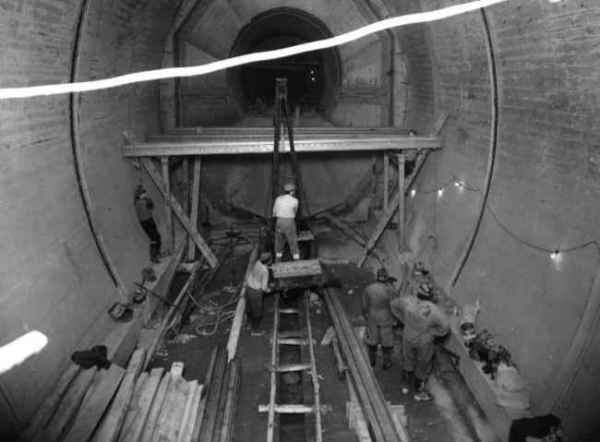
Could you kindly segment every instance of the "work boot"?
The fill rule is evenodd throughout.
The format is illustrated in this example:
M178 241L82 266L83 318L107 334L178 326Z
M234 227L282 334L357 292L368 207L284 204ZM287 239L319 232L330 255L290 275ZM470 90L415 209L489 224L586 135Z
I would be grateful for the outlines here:
M370 364L373 368L376 364L377 354L377 346L375 345L368 345L369 357Z
M407 394L410 392L410 388L412 381L413 376L413 372L405 370L403 370L402 373L402 381L401 379L402 385L401 390L403 394Z
M392 359L393 347L384 347L382 348L383 356L383 369L386 370L392 367Z
M432 399L432 396L427 391L425 387L425 382L420 380L416 379L416 392L413 398L417 401L428 401Z

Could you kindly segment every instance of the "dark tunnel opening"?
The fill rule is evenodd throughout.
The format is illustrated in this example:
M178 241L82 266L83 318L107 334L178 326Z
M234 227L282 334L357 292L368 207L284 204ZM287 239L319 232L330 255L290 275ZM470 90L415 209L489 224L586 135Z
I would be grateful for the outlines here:
M292 112L298 106L302 112L316 113L326 118L328 113L334 106L341 79L341 65L338 51L334 48L322 51L317 51L271 61L256 63L229 70L227 74L227 81L238 104L248 114L269 114L274 102L276 78L288 78L288 102ZM256 16L240 31L232 47L230 55L235 56L255 52L272 50L331 37L332 33L319 19L305 12L289 8L277 8Z

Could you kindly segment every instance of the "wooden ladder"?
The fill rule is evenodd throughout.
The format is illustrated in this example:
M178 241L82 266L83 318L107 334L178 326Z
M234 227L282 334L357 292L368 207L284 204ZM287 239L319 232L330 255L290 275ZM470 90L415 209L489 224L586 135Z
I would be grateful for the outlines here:
M322 411L320 399L320 389L314 347L310 317L309 293L307 290L304 295L304 305L306 325L306 338L289 336L284 332L279 331L280 315L290 315L301 314L301 308L280 308L280 294L276 292L274 302L274 320L272 338L272 345L270 375L269 405L259 405L259 412L268 412L267 442L273 442L275 435L276 416L280 414L313 414L315 418L315 442L322 442L322 426L321 415ZM311 376L314 396L314 403L310 405L302 404L276 404L278 374L285 372L305 371ZM279 345L308 345L310 361L300 363L279 365Z

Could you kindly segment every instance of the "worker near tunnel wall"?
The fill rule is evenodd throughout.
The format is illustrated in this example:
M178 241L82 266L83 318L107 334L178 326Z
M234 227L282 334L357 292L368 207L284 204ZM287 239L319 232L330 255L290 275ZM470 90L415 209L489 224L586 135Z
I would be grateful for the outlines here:
M383 369L389 369L392 365L392 357L394 341L393 326L395 320L390 307L390 303L395 294L394 288L390 282L391 280L385 268L380 268L376 274L376 281L368 285L364 290L362 296L362 309L367 321L367 328L365 338L365 342L368 346L369 356L371 367L376 365L378 345L381 345L383 357Z
M294 183L288 183L284 185L284 194L276 197L273 208L273 215L276 219L275 228L275 243L276 263L282 260L286 239L294 261L300 259L295 219L298 210L299 202L295 195L296 187Z
M148 195L144 187L140 183L137 187L134 194L134 203L137 216L142 227L150 239L150 258L152 262L157 263L160 261L161 247L161 236L154 221L152 212L154 207L154 204L152 200Z
M269 273L268 266L271 260L272 256L270 252L264 252L254 264L246 279L246 288L247 314L251 329L251 334L255 335L260 333L259 328L263 313L263 302L264 294L270 291L269 280Z
M404 324L402 344L403 366L403 380L407 386L403 388L403 392L408 393L411 382L415 391L415 399L419 401L432 399L426 388L426 383L431 371L435 348L434 341L436 337L445 336L449 331L449 321L446 315L437 305L430 301L432 295L424 287L424 292L416 296L406 295L393 299L390 304L393 315Z

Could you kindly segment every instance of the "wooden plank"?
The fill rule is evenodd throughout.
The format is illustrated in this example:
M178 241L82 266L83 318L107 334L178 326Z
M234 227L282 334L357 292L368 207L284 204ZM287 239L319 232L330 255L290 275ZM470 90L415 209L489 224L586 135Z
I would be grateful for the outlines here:
M250 272L258 257L258 245L256 244L250 254L239 299L236 308L234 317L230 331L227 344L228 360L229 361L233 360L237 352L237 348L242 327L245 316L246 296L245 298L246 286L246 281Z
M126 414L132 399L137 379L143 367L146 353L145 349L141 348L134 352L129 363L127 370L116 396L111 405L110 409L103 419L99 427L94 436L94 441L99 442L113 442L117 440Z
M153 287L147 287L150 289L156 294L164 298L166 298L168 294L176 272L184 252L184 244L181 244L170 260L168 264L156 285ZM148 325L152 318L152 316L158 305L161 301L156 296L148 295L144 304L144 324ZM148 359L152 358L152 353L148 352Z
M73 380L64 397L60 403L56 412L45 428L38 432L33 440L36 442L52 442L60 439L77 412L86 393L92 384L96 375L97 370L96 366L86 370L81 370L76 378Z
M322 275L322 269L318 259L313 259L311 260L300 260L280 262L272 264L271 267L272 272L275 279L295 277Z
M174 229L172 215L172 211L170 206L167 200L165 200L165 222L166 236L163 242L165 247L165 252L170 253L173 251L174 245ZM162 175L162 179L164 186L165 191L167 195L171 195L170 184L169 157L162 157L161 159Z
M366 246L357 264L360 268L366 260L369 253L375 246L380 237L386 228L391 219L398 208L400 203L400 197L397 192L389 207L384 213L380 219Z
M225 378L227 363L227 355L222 351L218 351L215 365L213 379L208 389L204 414L197 442L215 442L214 435L216 431L218 417L218 409L220 404L221 392Z
M182 417L179 423L179 427L177 433L177 442L180 442L183 437L184 433L188 432L189 423L192 411L193 406L193 402L196 397L196 393L198 388L198 384L197 380L193 380L187 384L186 400Z
M151 359L162 336L165 331L168 324L170 324L173 315L180 305L196 278L196 274L199 267L197 262L183 287L181 289L175 300L165 315L158 330L155 335L153 340L148 348L147 357L143 368L146 369Z
M190 223L193 228L197 229L198 223L198 217L200 198L200 191L201 169L202 161L201 157L194 158L192 187L191 192L191 202ZM195 259L196 251L196 246L192 238L190 236L188 254L188 260L192 261Z
M143 431L141 434L141 438L132 438L132 441L140 440L143 442L150 442L152 438L157 422L159 416L165 402L166 396L169 390L171 380L171 376L167 373L162 379L153 401L145 423L140 427ZM137 426L136 424L136 429L140 428L139 421Z
M324 298L334 326L340 346L346 358L351 376L356 388L361 404L372 429L374 441L385 442L397 441L408 442L408 436L405 430L396 428L380 387L368 362L363 344L359 342L342 305L339 300L337 290L328 289Z
M88 391L85 396L75 420L74 424L65 437L64 442L76 442L87 441L92 434L113 397L123 378L125 370L113 363L109 369L100 371L93 384Z
M204 416L206 409L206 395L201 401L198 407L198 411L194 425L193 430L191 441L195 442L199 440L199 436L202 426ZM203 387L202 394L206 394L205 393L207 389Z
M229 365L229 380L225 394L226 399L223 420L219 442L230 442L234 432L235 415L237 408L237 404L240 380L240 362L238 358L235 358Z
M185 157L182 161L182 173L183 177L182 196L182 206L184 213L189 214L191 208L190 203L191 189L191 185L189 175L190 163L188 157ZM186 233L184 242L187 244L191 242L188 235ZM187 255L190 251L186 251L185 254Z
M137 157L215 155L264 154L273 154L273 141L272 136L253 140L242 139L235 140L222 138L215 141L200 140L196 141L139 143L130 144L123 147L123 156L128 157ZM294 141L295 151L299 153L310 152L335 152L394 151L418 149L437 149L441 147L441 142L438 137L404 136L389 136L359 137L355 136L338 137L334 136L317 139L299 139ZM281 140L280 147L280 153L289 153L290 149L288 140Z
M163 181L149 158L144 158L141 161L145 169L163 196L166 201L170 206L177 217L190 236L203 254L209 264L213 268L215 268L218 262L216 257L197 230L191 224L189 219L175 198L167 189Z
M398 234L398 241L401 249L405 248L405 203L405 157L403 153L397 154L398 170L397 178L398 176L398 210L397 214Z
M389 196L389 158L387 152L383 152L383 208L386 212L388 208Z
M162 367L153 369L149 375L137 402L134 404L134 408L130 408L124 427L119 439L120 442L137 442L143 433L149 418L155 398L157 395L164 370ZM126 422L130 414L132 415L130 423Z
M149 375L148 372L141 373L136 382L134 393L133 397L127 411L121 431L119 437L119 441L127 440L125 438L130 436L132 426L139 411L141 398L148 384Z
M72 363L65 371L56 384L52 391L39 408L26 430L22 433L21 438L24 440L30 440L34 439L35 435L40 429L45 427L56 411L62 398L64 397L69 387L82 369L79 365Z
M191 389L189 399L190 404L189 409L186 404L186 412L183 419L178 438L178 442L192 442L193 433L198 415L198 410L201 402L201 398L203 390L203 385L198 385L198 381L192 381L190 387Z
M183 419L189 393L189 385L181 376L176 376L171 373L172 379L172 386L170 394L159 418L158 426L153 437L153 442L175 442L177 441L182 419Z

